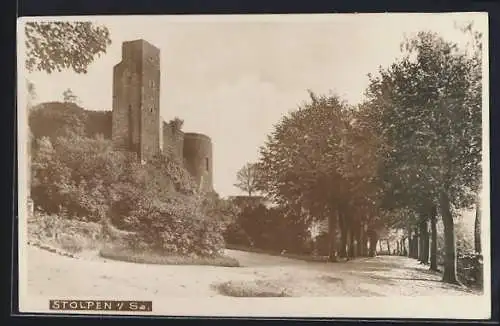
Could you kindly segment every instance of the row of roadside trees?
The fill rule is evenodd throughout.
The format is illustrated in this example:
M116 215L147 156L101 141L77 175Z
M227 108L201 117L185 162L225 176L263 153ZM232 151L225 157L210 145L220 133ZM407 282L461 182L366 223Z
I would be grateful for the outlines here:
M458 284L455 221L457 216L465 209L477 208L476 235L476 251L480 251L479 238L479 195L481 186L482 138L482 61L481 34L474 31L471 23L461 29L470 39L470 43L463 47L432 32L421 32L405 40L401 46L401 57L388 67L379 69L378 74L370 75L364 103L353 107L335 95L324 96L309 92L309 100L280 120L261 148L259 161L240 170L238 186L250 195L258 190L278 205L293 211L292 218L309 223L316 221L328 221L330 260L335 261L339 257L373 254L382 230L401 229L404 235L397 244L409 249L407 253L425 263L429 261L431 269L437 270L437 224L439 217L444 227L444 266L443 281Z

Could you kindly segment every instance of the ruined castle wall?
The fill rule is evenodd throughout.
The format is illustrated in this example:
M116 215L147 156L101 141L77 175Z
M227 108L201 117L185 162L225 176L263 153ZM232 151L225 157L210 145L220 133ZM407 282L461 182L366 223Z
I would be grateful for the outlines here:
M137 153L140 159L148 159L158 152L160 146L159 141L159 92L160 82L159 49L142 40L123 42L122 47L122 61L114 67L113 88L112 138L115 148L124 149Z
M183 154L186 168L198 184L202 183L202 189L208 192L213 191L213 172L212 149L212 143L210 138L206 135L195 133L184 133L184 139Z
M113 100L112 123L112 140L115 148L138 152L139 142L139 122L140 90L140 67L130 60L125 60L114 66L113 87Z
M171 125L169 123L163 122L162 125L163 151L166 152L168 149L170 147L175 155L182 160L183 156L184 134L182 131L175 128Z
M142 42L142 71L141 82L142 88L141 127L141 157L144 159L149 159L158 153L160 149L160 135L159 131L160 117L160 53L159 49L146 42Z

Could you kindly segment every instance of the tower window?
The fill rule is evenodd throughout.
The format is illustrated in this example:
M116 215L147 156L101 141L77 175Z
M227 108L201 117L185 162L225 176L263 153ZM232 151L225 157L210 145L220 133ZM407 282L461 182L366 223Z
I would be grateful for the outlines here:
M206 158L205 159L206 170L209 171L209 160L210 159Z

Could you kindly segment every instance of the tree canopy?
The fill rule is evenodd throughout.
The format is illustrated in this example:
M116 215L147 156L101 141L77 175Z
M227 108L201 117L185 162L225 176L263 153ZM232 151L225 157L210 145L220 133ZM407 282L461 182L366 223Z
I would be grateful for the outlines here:
M107 48L111 43L109 30L104 26L97 25L91 22L73 22L56 21L52 22L30 22L26 23L25 28L26 61L25 62L26 69L30 72L35 71L44 71L48 73L70 69L78 73L86 73L89 65L99 56L105 53Z

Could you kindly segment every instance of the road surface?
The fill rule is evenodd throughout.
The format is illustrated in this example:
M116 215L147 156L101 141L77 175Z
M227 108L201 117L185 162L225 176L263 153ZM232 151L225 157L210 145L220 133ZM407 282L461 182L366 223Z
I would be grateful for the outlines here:
M307 262L283 257L239 251L227 250L226 254L239 260L242 267L184 266L137 264L104 259L94 254L89 255L84 259L76 259L62 256L29 245L27 249L28 271L28 294L56 297L125 297L129 298L170 297L184 298L193 297L211 297L223 295L213 286L229 281L241 283L260 281L286 290L291 296L330 297L390 296L399 295L409 296L470 295L471 293L463 288L441 283L439 275L427 271L428 267L419 265L415 260L404 257L386 256L371 258L362 258L342 263Z

